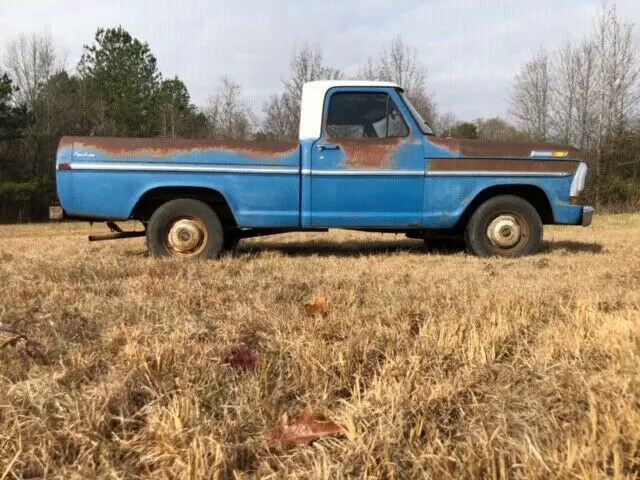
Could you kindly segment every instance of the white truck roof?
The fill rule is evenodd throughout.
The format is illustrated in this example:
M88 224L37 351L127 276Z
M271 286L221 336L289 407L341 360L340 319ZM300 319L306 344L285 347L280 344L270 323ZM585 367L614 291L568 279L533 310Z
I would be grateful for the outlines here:
M323 110L324 99L326 94L329 89L337 87L383 87L400 88L397 84L391 82L375 81L353 80L322 80L308 82L303 85L301 104L299 134L300 140L318 139L321 134Z

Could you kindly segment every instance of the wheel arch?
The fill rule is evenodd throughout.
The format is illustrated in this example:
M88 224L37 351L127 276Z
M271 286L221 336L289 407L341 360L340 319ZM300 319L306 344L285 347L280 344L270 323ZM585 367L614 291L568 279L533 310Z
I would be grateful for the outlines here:
M143 193L137 201L132 209L130 217L144 222L148 220L156 209L166 202L173 200L182 198L199 200L207 204L216 212L224 227L233 227L237 226L235 216L229 203L223 194L219 191L211 188L203 187L169 186L159 186L150 189Z
M464 229L469 220L478 207L487 200L500 195L511 195L519 197L529 202L535 208L539 215L543 224L555 224L553 211L551 204L547 195L542 188L536 185L526 184L494 185L481 190L471 201L466 207L456 224L456 229Z

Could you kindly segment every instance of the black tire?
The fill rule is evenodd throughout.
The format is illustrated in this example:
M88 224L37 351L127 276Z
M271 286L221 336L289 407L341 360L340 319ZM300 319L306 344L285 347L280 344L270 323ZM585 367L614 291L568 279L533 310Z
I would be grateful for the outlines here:
M147 246L152 256L173 256L187 258L205 259L218 257L223 248L223 228L218 216L210 206L203 202L191 199L176 199L161 205L152 215L147 226Z
M543 233L543 226L539 215L535 208L528 202L520 197L509 195L502 195L490 199L480 205L470 218L465 231L465 242L469 252L482 257L498 256L503 257L519 257L537 252L541 246Z

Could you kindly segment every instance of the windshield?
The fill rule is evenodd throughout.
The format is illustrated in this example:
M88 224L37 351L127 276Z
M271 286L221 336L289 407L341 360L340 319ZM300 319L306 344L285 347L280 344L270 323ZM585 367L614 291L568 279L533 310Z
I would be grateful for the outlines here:
M404 102L409 109L419 127L424 134L429 135L436 135L432 129L422 117L420 114L411 103L402 90L399 90L398 92Z

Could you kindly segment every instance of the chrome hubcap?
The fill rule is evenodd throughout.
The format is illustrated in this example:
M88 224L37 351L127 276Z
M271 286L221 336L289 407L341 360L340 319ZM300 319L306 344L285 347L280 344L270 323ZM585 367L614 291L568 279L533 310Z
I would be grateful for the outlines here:
M169 229L167 239L169 250L173 253L188 255L194 255L200 253L206 245L207 241L207 232L203 223L197 219L181 219L174 222Z
M521 237L521 229L517 219L510 215L501 215L493 220L489 225L487 231L487 235L488 237L494 245L500 248L508 248L512 247L518 243Z

